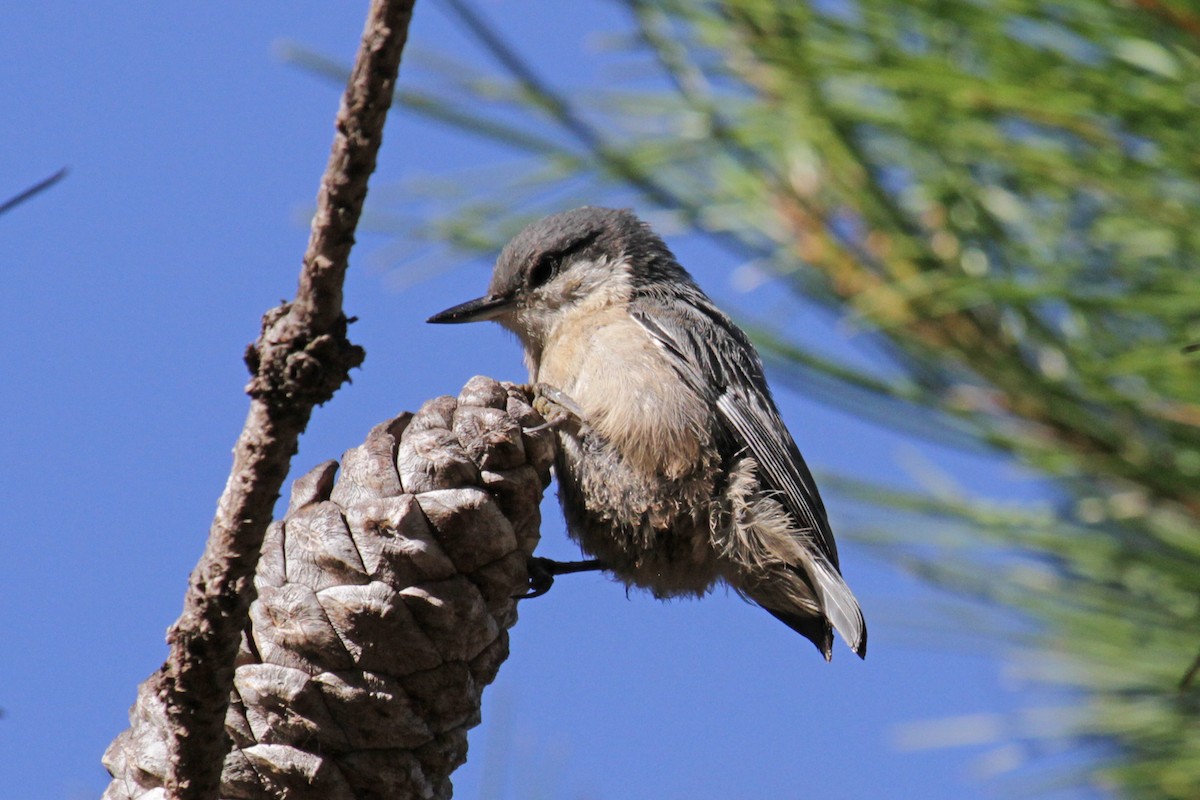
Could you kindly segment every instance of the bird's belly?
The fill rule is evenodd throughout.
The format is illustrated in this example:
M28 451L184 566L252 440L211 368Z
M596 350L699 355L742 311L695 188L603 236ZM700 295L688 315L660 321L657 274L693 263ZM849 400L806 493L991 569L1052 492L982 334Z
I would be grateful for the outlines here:
M649 589L658 597L705 593L718 578L716 551L713 545L712 526L717 523L718 507L711 482L699 474L675 480L646 480L639 470L630 468L618 450L593 431L582 430L578 433L560 432L560 444L556 467L560 498L570 535L577 540L585 552L602 560L619 577L627 583Z
M714 497L718 465L705 403L680 379L659 350L632 321L633 330L622 329L620 323L593 331L584 346L547 348L535 378L566 393L583 410L582 426L561 428L559 456L556 467L568 530L587 552L603 560L625 583L649 589L658 596L705 593L717 579L717 561L711 534L718 507Z
M642 474L647 479L682 479L704 468L702 452L711 438L709 404L688 386L641 327L624 315L602 325L590 325L586 335L561 334L544 351L534 379L564 391L582 410L586 426L616 449L626 467Z

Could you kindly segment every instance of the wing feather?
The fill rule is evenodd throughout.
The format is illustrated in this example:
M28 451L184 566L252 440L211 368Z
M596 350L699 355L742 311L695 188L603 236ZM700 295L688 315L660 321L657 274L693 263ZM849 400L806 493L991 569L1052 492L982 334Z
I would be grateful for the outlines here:
M710 402L734 435L734 447L749 454L759 466L759 485L782 505L794 522L795 533L808 563L790 566L803 569L820 595L821 603L830 622L856 652L865 653L866 629L859 605L840 574L835 541L815 482L767 390L760 359L745 334L696 287L687 287L682 302L666 302L665 298L648 294L638 295L630 305L633 317L659 345L675 357L671 360L688 383Z

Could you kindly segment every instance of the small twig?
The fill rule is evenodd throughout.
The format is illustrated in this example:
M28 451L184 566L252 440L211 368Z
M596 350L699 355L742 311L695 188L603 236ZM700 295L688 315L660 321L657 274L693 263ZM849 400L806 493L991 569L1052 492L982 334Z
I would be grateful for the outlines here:
M382 138L382 129L392 97L414 0L373 0L356 60L336 119L336 133L328 166L323 177L296 298L264 315L262 335L245 356L254 377L246 389L252 398L248 419L235 447L233 470L219 501L205 551L192 574L182 615L167 634L172 651L158 676L158 691L166 706L171 728L170 757L166 786L168 796L182 800L212 800L218 796L223 758L230 748L223 728L237 650L254 592L252 580L266 528L298 441L315 406L328 400L363 358L365 352L345 339L347 321L342 310L342 286L355 231Z
M68 169L64 167L53 174L0 204L0 214L7 212L53 185L66 176Z

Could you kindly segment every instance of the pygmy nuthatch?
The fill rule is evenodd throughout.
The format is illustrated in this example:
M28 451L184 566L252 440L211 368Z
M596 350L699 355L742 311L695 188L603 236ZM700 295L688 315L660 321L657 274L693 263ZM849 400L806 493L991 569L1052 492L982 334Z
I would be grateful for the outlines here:
M841 575L835 543L818 489L772 399L758 354L742 330L713 305L657 235L630 211L585 207L546 217L522 230L501 252L486 296L433 315L431 323L495 320L521 338L531 381L569 424L556 425L559 445L555 470L570 536L626 584L647 588L657 597L704 594L720 579L810 640L830 659L834 628L860 657L866 653L867 632L859 605Z

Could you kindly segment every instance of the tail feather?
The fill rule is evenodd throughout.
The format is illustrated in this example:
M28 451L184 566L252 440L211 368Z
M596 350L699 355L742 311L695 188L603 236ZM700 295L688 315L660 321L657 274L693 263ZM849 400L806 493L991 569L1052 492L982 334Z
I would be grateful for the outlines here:
M867 630L864 617L856 599L836 568L822 558L812 563L808 573L816 584L825 616L852 650L861 658L865 658L867 645Z
M797 614L762 606L767 611L785 624L811 641L822 654L827 662L832 660L832 646L833 638L832 629L829 623L824 617L805 613Z
M832 557L810 533L797 529L795 520L775 497L762 491L756 479L756 465L752 459L742 459L733 467L726 494L732 513L732 524L715 530L717 547L729 566L727 578L737 590L814 643L827 659L831 656L832 626L859 657L865 657L867 638L866 624L858 604Z
M756 581L753 589L742 587L745 594L752 600L788 626L813 642L828 661L832 656L832 631L836 630L851 649L861 658L866 658L867 632L864 618L853 594L832 565L811 562L808 569L791 566L785 571L774 572L766 580Z

